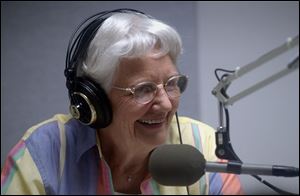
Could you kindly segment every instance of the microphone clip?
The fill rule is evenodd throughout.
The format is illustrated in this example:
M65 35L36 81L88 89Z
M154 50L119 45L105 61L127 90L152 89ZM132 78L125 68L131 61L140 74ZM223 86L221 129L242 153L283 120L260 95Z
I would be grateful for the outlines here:
M235 153L231 144L229 134L225 127L220 126L217 130L215 134L216 142L216 146L215 153L218 158L222 159L226 159L232 161L236 161L240 163L241 163L240 159L238 157Z

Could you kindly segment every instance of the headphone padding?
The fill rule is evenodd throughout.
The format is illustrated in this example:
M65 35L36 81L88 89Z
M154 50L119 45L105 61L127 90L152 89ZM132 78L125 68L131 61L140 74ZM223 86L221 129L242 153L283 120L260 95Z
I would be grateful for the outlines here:
M70 96L71 98L71 106L79 106L79 120L85 124L88 122L93 121L89 125L94 128L103 128L107 126L111 123L112 119L112 113L111 104L103 88L102 88L96 83L87 78L81 77L77 77L75 80L74 87L73 91ZM96 118L92 121L92 114L94 108L96 114Z

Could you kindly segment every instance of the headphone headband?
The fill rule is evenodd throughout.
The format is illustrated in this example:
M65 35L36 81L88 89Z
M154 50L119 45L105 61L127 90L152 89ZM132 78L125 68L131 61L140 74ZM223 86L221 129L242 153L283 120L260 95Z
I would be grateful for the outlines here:
M84 58L85 53L91 41L94 37L97 31L100 27L103 22L112 15L116 13L137 13L141 14L146 15L146 14L138 10L127 8L122 8L120 9L116 9L108 11L103 11L95 14L87 18L82 22L78 26L72 34L68 44L65 69L64 74L67 79L67 87L69 90L72 85L74 79L77 75L77 62L80 57ZM75 38L76 34L78 36ZM83 29L80 31L78 30Z

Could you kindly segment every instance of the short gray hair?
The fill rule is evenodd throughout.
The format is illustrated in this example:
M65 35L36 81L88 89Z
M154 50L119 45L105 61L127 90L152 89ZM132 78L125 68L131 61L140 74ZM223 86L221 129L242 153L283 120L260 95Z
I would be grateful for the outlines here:
M114 73L122 58L131 58L140 57L151 54L154 58L158 58L167 54L169 54L174 64L176 65L176 61L178 56L182 50L181 38L174 28L160 21L139 13L117 13L106 19L98 30L88 49L86 58L82 63L79 70L79 75L85 75L93 79L94 81L99 83L107 93L111 87ZM158 52L153 53L153 49L158 47Z

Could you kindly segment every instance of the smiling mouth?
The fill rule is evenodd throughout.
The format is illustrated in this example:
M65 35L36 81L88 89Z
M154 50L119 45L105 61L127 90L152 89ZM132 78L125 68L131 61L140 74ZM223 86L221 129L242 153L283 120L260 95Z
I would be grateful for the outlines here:
M166 119L160 119L156 120L138 120L139 123L147 125L154 125L163 123L165 120Z

